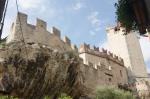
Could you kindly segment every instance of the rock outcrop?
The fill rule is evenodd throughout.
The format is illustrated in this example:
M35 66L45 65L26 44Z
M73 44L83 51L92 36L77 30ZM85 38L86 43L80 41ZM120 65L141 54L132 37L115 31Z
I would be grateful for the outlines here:
M26 47L24 44L20 43L13 43L8 45L1 49L0 50L0 76L1 80L0 85L0 90L5 92L11 95L16 96L22 99L41 99L46 95L50 96L52 99L56 99L59 94L63 92L68 94L77 99L82 95L84 95L82 91L84 91L84 87L81 85L82 79L82 75L80 74L80 70L81 60L75 52L65 52L61 53L56 50L52 50L46 46L45 45L33 44L26 44Z

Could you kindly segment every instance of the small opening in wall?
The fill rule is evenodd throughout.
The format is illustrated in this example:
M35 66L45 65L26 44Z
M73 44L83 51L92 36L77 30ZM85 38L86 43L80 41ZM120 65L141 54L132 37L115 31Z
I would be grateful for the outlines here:
M108 69L111 70L112 70L112 67L110 65Z
M40 27L45 27L42 25L40 25Z
M122 30L122 32L126 32L126 30Z
M120 74L122 78L122 71L120 69Z
M117 27L116 26L114 30L117 31Z
M111 82L111 78L107 79L110 81L108 82Z

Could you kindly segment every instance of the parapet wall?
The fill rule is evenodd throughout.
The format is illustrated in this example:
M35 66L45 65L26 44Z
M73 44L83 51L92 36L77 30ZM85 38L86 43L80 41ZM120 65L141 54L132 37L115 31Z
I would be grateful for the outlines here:
M55 27L52 27L50 33L47 29L47 24L46 22L42 20L37 18L36 23L36 25L28 24L27 22L28 18L27 18L28 16L26 14L18 12L17 17L15 21L12 25L10 33L7 39L7 44L9 43L16 42L24 40L27 43L38 43L49 46L52 48L57 49L61 51L63 51L72 50L72 49L77 51L78 50L76 46L77 45L71 44L71 41L66 35L64 40L61 39L61 31Z
M111 52L103 48L100 50L100 48L95 46L91 47L89 44L85 44L85 43L81 45L79 49L79 52L80 54L85 53L91 54L99 57L108 58L108 59L118 63L119 64L123 66L124 66L124 62L122 58L120 57L119 57Z
M109 35L109 33L112 34L117 33L118 32L122 34L126 34L126 29L125 28L120 26L117 26L113 27L111 26L106 28L106 31Z

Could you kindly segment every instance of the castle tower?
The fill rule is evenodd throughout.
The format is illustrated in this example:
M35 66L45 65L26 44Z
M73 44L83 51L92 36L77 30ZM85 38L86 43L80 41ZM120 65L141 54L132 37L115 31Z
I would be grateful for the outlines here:
M126 35L124 35L126 32L125 28L121 27L109 27L105 30L107 31L108 42L109 50L110 50L115 54L123 58L124 59L124 63L127 68L128 71L129 81L131 83L136 80L137 81L141 80L143 79L148 80L148 75L146 70L146 66L145 65L144 60L140 46L139 41L136 35L136 33L132 32Z

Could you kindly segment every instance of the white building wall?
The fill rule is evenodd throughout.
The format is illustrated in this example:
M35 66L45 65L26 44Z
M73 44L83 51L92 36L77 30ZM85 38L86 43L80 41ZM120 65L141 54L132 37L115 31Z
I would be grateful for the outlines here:
M148 72L147 74L146 67L144 61L143 55L141 49L139 41L135 33L131 33L127 35L126 38L128 48L129 52L130 58L132 69L137 79L138 78L142 78L140 79L147 77L148 77Z
M148 77L142 53L138 39L135 33L129 33L128 35L124 35L125 31L125 30L126 29L122 28L121 27L119 31L115 31L114 28L109 28L108 30L107 28L107 33L109 50L110 50L117 55L123 58L124 60L125 65L128 69L129 80L132 81L135 77L138 78L144 79Z

